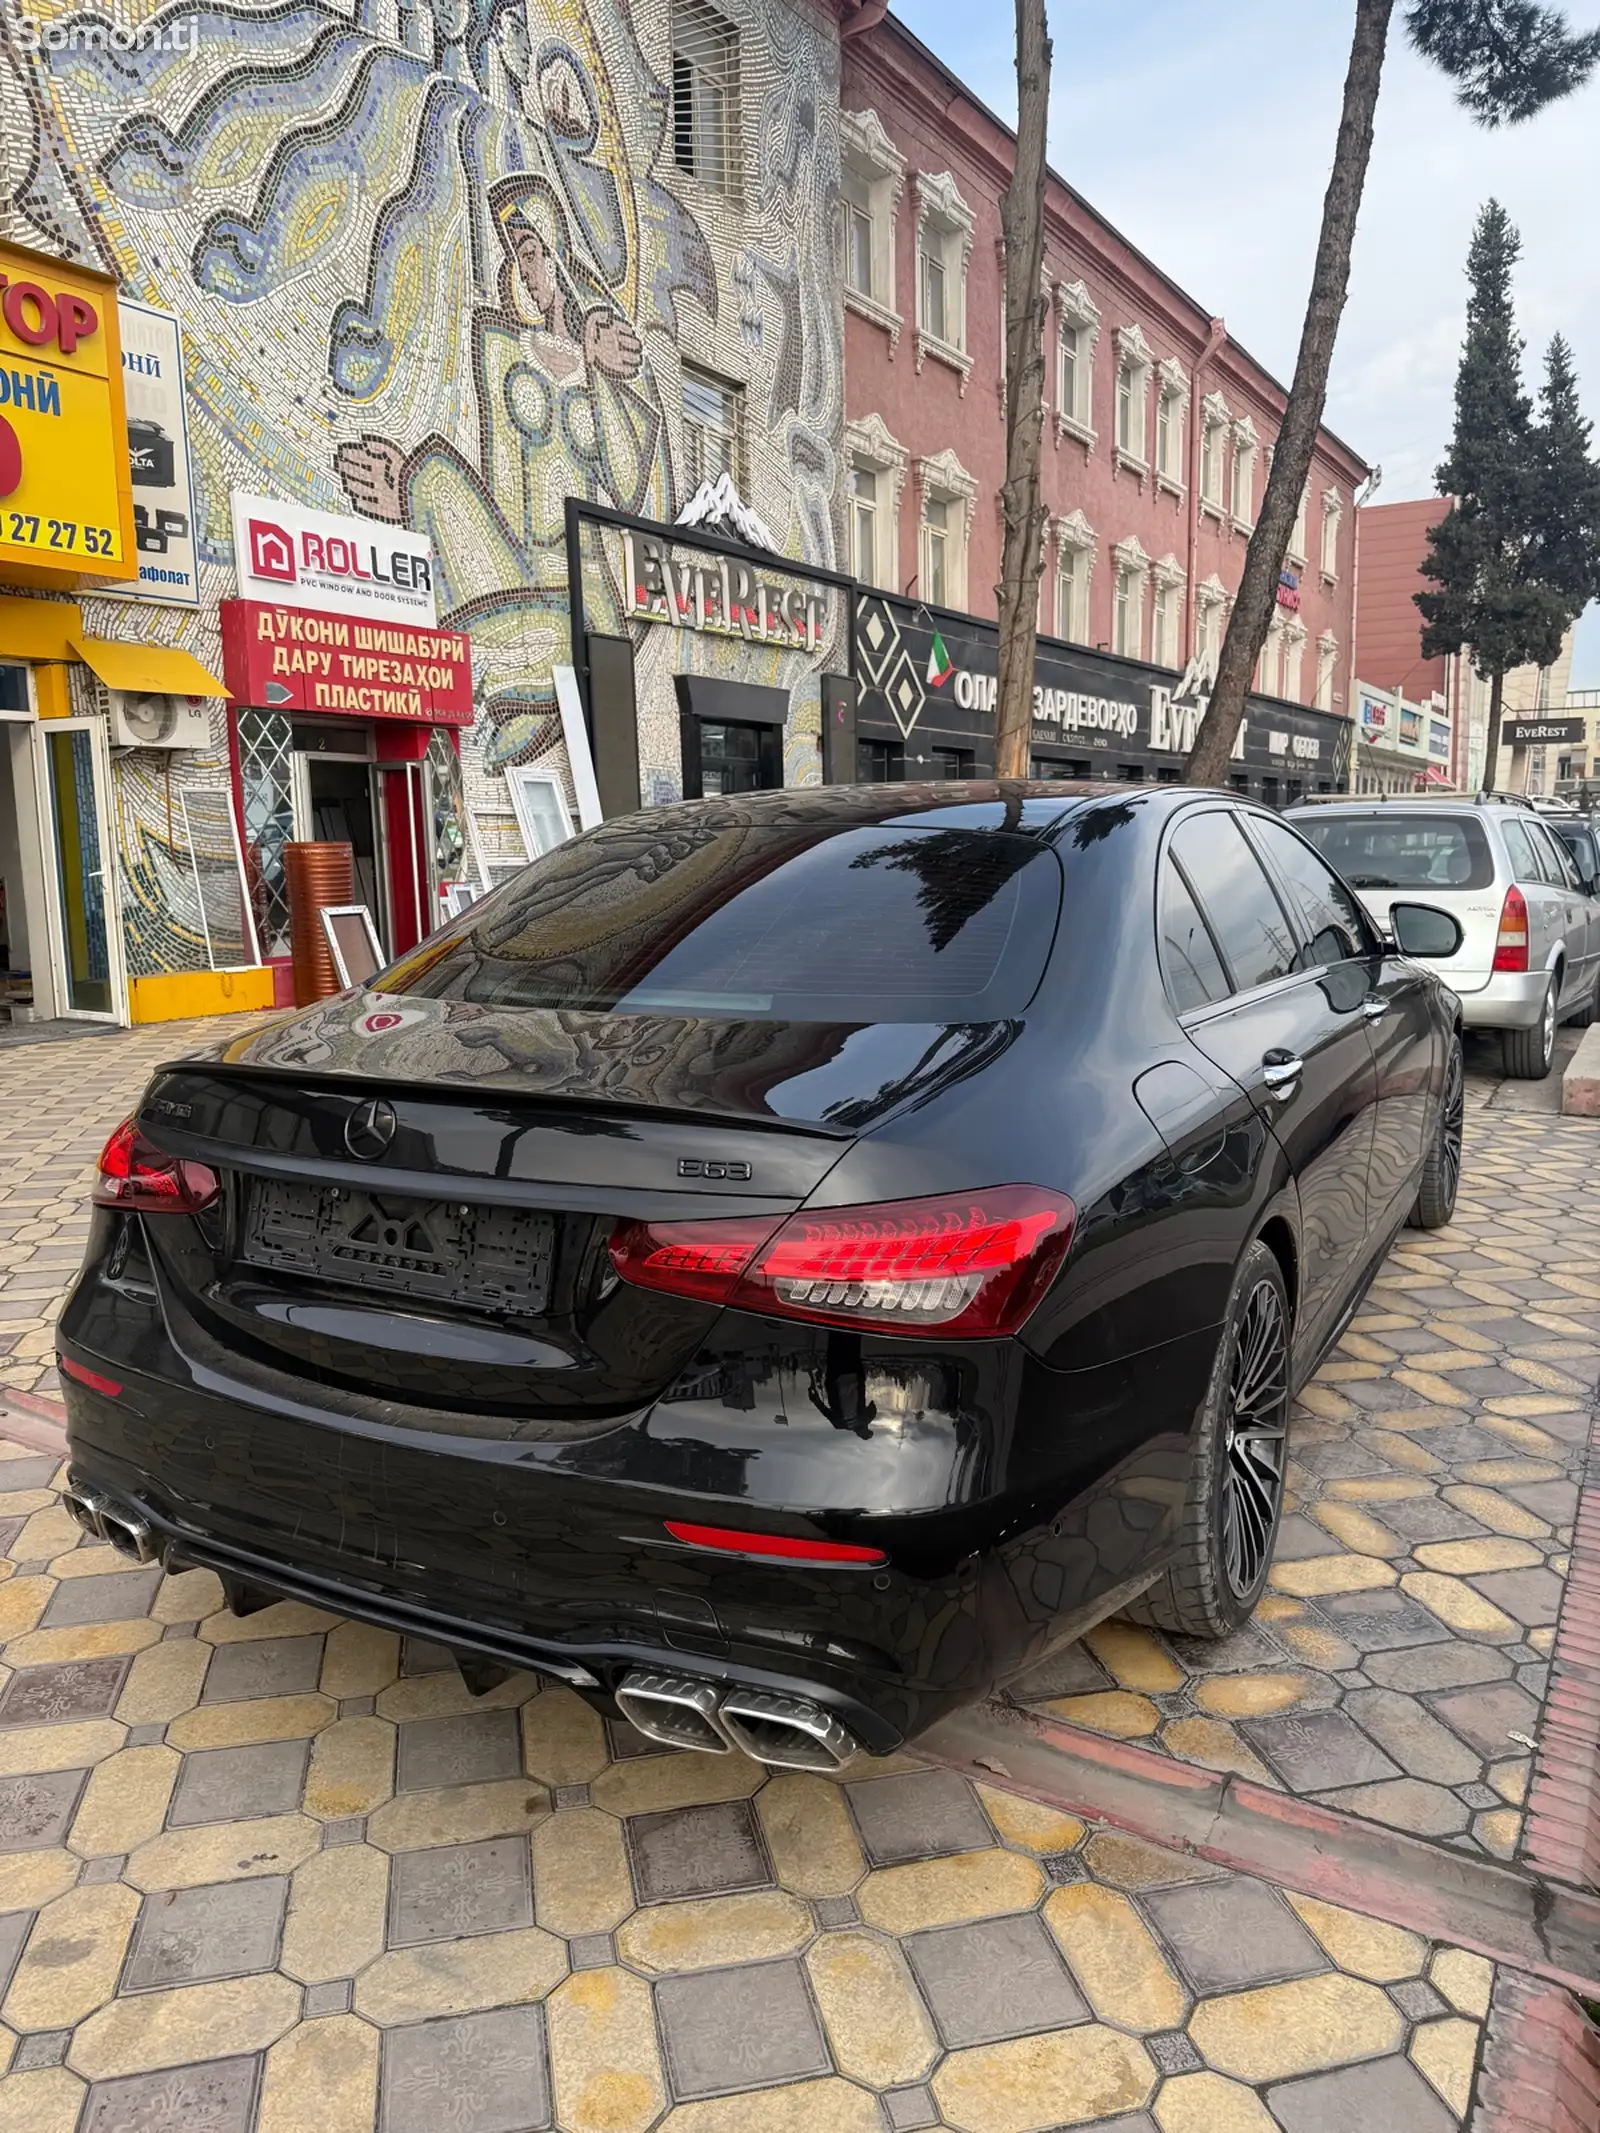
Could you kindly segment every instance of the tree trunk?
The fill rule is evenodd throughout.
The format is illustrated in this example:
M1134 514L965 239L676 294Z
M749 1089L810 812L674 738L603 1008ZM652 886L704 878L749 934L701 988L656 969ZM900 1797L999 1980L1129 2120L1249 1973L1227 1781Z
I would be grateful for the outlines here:
M1184 775L1190 784L1222 785L1255 668L1272 620L1280 574L1313 458L1339 322L1346 299L1353 238L1371 151L1375 112L1394 0L1358 0L1342 113L1296 368L1266 488L1220 655L1209 707Z
M1497 671L1492 677L1486 741L1486 749L1481 788L1486 793L1492 793L1495 789L1502 720L1504 675Z
M1030 768L1039 579L1042 561L1040 466L1043 417L1045 298L1042 291L1044 193L1051 54L1044 0L1015 0L1018 127L1013 176L1002 200L1005 288L1006 477L1002 492L1003 538L999 610L996 770L1000 778L1026 778Z

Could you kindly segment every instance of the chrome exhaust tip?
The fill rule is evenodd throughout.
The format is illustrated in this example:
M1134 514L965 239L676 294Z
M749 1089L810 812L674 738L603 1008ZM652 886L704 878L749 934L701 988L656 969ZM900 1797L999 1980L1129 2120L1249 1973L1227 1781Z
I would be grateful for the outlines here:
M640 1733L664 1746L720 1755L731 1752L731 1743L716 1724L718 1693L712 1683L653 1673L635 1672L626 1676L615 1692L619 1708Z
M156 1550L149 1525L142 1517L113 1505L107 1505L100 1512L101 1536L114 1550L140 1564L147 1564L156 1560Z
M97 1491L70 1480L60 1493L62 1507L84 1533L97 1540L104 1539L102 1520L104 1512L108 1507L106 1499Z
M723 1700L718 1713L719 1722L736 1747L753 1759L774 1767L834 1773L860 1751L856 1737L827 1710L806 1700L757 1690L735 1690Z

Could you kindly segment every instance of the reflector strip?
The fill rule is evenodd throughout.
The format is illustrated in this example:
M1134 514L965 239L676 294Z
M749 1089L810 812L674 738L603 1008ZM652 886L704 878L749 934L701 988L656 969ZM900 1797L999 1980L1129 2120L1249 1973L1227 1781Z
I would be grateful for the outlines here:
M690 1545L719 1551L789 1560L878 1566L888 1560L883 1551L869 1547L707 1526L677 1521L665 1521L665 1529L672 1537Z
M121 1383L112 1380L67 1357L58 1355L57 1360L58 1369L90 1389L108 1398L120 1397L123 1389Z

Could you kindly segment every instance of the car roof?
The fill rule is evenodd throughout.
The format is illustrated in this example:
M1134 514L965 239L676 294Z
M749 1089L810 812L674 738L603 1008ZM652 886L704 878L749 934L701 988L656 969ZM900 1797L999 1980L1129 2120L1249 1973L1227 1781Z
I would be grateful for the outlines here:
M912 781L871 784L798 786L674 803L642 810L640 819L665 831L677 825L703 827L707 813L714 810L729 828L804 825L937 827L982 833L1007 831L1049 838L1064 823L1090 813L1137 804L1162 820L1178 806L1204 798L1250 807L1248 795L1199 787L1101 780L985 780Z

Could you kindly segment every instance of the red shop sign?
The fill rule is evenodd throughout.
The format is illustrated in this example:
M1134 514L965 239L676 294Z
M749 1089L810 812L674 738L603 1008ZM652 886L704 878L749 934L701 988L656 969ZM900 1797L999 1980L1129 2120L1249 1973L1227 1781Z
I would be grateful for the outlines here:
M470 642L464 634L372 618L316 612L246 599L221 603L225 681L235 703L309 714L399 719L467 726L473 721Z

